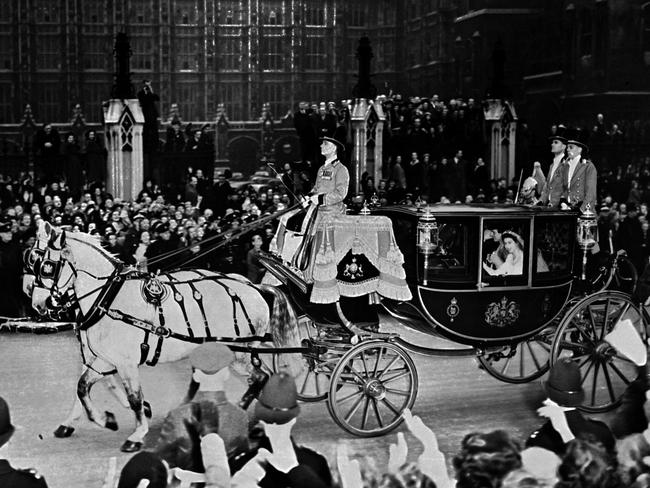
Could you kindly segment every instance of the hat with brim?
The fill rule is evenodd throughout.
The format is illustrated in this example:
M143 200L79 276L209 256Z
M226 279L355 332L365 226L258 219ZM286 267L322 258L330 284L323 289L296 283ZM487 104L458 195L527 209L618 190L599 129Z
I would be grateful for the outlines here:
M575 407L579 406L583 403L585 395L582 385L580 369L577 363L569 358L564 358L553 365L549 373L548 381L543 382L543 386L548 398L563 407Z
M0 447L6 444L12 436L16 429L14 425L12 425L10 415L9 408L7 402L0 396Z
M567 139L566 135L567 129L566 127L562 125L558 125L555 133L548 137L549 141L557 140L563 143L563 144L567 144Z
M270 378L264 387L259 397L255 407L255 418L270 424L284 424L297 417L300 411L300 407L297 402L297 390L294 378L288 374L283 372L274 375Z
M588 150L588 146L586 143L586 133L580 129L576 128L568 132L566 145L572 144L580 147L584 150Z
M343 154L345 151L345 147L341 142L334 138L330 137L323 137L319 139L322 143L322 141L327 141L333 143L337 148L338 154Z

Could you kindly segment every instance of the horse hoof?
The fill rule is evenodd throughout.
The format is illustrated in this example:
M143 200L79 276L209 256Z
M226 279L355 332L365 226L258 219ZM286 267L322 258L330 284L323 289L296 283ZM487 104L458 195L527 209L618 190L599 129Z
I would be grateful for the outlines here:
M75 429L72 427L67 426L63 425L59 425L57 429L54 432L54 436L58 438L66 438L71 436Z
M122 452L129 453L136 452L140 450L142 446L142 442L135 442L128 440L126 440L123 444L120 449Z
M143 408L146 418L151 419L152 417L152 410L150 405L149 402L145 401L143 403Z
M105 428L106 428L113 431L117 431L118 429L118 425L115 417L113 413L106 411L105 414Z

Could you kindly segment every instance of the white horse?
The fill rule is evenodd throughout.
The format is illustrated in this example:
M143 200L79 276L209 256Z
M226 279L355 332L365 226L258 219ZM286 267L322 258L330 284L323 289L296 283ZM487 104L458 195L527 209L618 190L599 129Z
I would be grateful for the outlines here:
M31 300L34 289L42 286L36 279L36 275L48 246L48 242L54 231L54 227L42 218L38 223L35 242L31 249L26 250L24 257L25 272L23 276L23 291ZM108 390L118 401L123 408L131 409L126 395L114 375L106 375L105 385ZM69 426L82 416L83 408L80 402L77 398L68 419L64 422L64 426ZM84 361L84 372L87 368L86 363L92 362L95 354L82 344L81 351ZM62 426L55 431L55 437L68 437L73 433L74 428ZM151 419L152 412L148 402L144 402L145 415ZM74 303L66 302L59 305L71 308ZM52 311L58 312L60 308Z
M107 374L118 373L122 380L130 406L135 413L136 429L121 446L124 453L139 450L149 427L143 412L143 397L138 370L139 364L175 361L187 356L191 350L206 340L251 336L257 337L270 333L276 347L299 347L299 339L296 316L283 292L273 287L252 284L243 277L227 276L205 270L187 270L161 275L153 279L124 268L123 264L102 248L96 238L84 233L63 233L53 233L39 266L37 277L40 285L32 293L32 306L41 313L72 289L78 302L77 326L83 348L92 352L93 356L84 358L87 368L78 380L77 395L89 419L102 427L117 430L115 417L109 412L101 413L90 400L89 392L94 383ZM283 364L295 375L303 365L291 354L285 354ZM56 431L71 429L71 415ZM263 294L273 300L272 310Z

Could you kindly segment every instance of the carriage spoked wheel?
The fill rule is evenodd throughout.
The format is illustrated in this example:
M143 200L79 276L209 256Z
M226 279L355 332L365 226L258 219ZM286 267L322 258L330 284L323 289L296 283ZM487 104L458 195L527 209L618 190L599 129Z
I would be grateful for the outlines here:
M601 412L609 410L618 405L628 384L636 378L638 374L636 365L607 342L604 337L618 324L624 320L630 320L643 339L646 338L643 318L639 310L626 294L616 291L602 291L585 297L568 311L558 328L553 342L551 354L551 365L563 358L568 357L576 361L580 368L582 384L585 391L585 401L580 409L589 412Z
M411 408L415 401L418 389L418 377L416 368L408 353L397 344L384 340L369 340L358 344L352 348L341 358L332 372L329 391L328 408L332 417L339 426L348 432L357 436L368 437L383 435L400 425L403 420L402 413L405 408Z
M482 367L492 376L504 382L518 384L529 382L544 375L549 369L551 346L555 329L551 327L547 327L534 336L518 343L505 346L499 349L485 351L478 355L478 360Z
M298 397L299 400L306 402L317 402L326 399L328 395L330 376L343 352L327 349L326 351L301 354L300 362L303 367L301 371L295 375ZM299 321L298 328L301 341L304 346L308 346L312 341L317 343L319 336L319 329L313 321L303 316ZM275 372L279 371L280 367L278 363L280 358L277 354L273 354L273 367Z

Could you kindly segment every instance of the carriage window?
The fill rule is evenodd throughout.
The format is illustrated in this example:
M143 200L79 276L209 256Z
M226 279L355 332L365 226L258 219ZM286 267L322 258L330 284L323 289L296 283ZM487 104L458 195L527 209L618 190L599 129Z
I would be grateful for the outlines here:
M419 269L420 274L419 278L425 285L432 281L439 283L451 281L456 282L468 282L475 286L476 278L476 237L477 219L459 218L448 219L443 217L438 219L438 244L435 250L429 255L419 255L420 264Z
M536 262L535 266L536 274L541 278L550 278L556 276L564 276L571 272L571 252L573 247L575 223L575 219L567 218L537 218L535 224L535 242Z
M528 271L529 227L529 220L507 220L485 219L482 231L482 281L494 285L519 285L525 282Z

